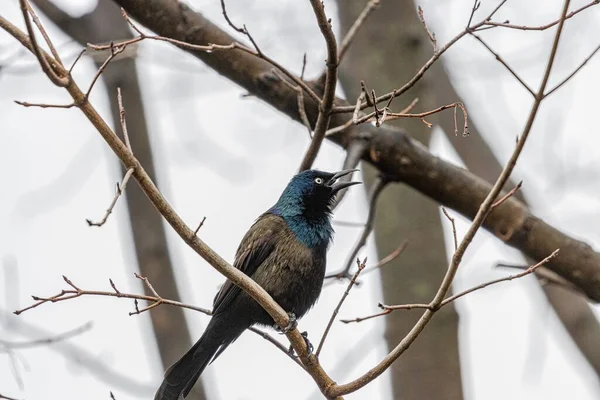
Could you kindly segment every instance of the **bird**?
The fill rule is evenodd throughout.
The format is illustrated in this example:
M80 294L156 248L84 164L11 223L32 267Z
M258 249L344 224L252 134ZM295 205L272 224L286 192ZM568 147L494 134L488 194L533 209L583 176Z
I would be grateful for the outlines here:
M233 266L246 274L262 287L290 316L289 330L295 326L296 320L305 315L319 298L326 271L326 254L333 237L331 218L336 195L339 191L353 185L362 183L348 180L337 181L357 170L344 170L334 173L311 169L294 175L274 205L258 217L243 238L236 252ZM156 393L154 400L182 400L186 397L206 367L215 359L248 328L254 325L275 326L274 321L266 311L246 293L227 279L214 298L212 317L200 339L176 362L166 370L163 381Z

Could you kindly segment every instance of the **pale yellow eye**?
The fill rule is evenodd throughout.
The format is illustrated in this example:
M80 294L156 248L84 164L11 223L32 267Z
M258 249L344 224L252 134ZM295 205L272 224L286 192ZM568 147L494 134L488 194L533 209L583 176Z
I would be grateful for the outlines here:
M323 184L323 179L319 177L318 177L316 178L315 178L314 182L319 185Z

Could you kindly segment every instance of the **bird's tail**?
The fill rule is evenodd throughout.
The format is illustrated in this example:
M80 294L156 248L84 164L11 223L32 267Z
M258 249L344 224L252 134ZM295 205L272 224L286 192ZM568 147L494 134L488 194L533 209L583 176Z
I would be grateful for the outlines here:
M162 384L155 394L154 400L181 400L186 397L208 364L216 358L230 344L237 339L244 329L228 329L224 332L216 327L214 323L218 321L213 318L201 338L187 351L183 357L166 370Z

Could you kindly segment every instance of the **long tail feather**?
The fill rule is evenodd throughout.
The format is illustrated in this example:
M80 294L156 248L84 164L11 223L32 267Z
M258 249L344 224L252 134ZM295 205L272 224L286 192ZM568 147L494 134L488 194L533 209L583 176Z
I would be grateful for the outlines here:
M227 327L227 329L220 329L221 325L214 317L207 327L203 335L186 353L183 357L166 370L162 384L155 394L154 400L182 400L187 396L206 367L212 361L247 328L245 327Z

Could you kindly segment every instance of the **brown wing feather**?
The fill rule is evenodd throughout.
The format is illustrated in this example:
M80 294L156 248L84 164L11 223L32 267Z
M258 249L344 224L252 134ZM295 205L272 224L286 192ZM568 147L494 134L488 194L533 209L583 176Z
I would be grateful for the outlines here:
M246 234L242 240L238 248L233 266L251 277L257 269L273 250L275 246L278 234L286 226L281 217L271 214L265 213L259 217ZM213 304L213 314L217 314L225 309L230 302L238 295L241 290L228 279L223 285L215 297Z

